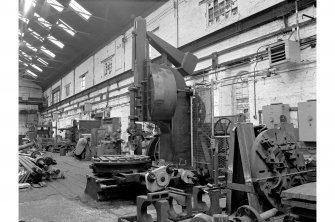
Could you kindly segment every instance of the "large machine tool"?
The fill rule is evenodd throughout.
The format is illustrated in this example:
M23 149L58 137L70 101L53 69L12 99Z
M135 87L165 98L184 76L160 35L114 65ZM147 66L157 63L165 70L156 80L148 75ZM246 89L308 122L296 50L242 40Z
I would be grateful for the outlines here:
M190 165L191 156L190 121L190 100L191 90L187 87L183 76L192 74L197 63L197 57L190 53L184 53L177 49L146 29L146 20L138 16L135 20L133 35L133 61L134 83L130 88L130 128L138 122L151 122L157 125L160 129L161 134L159 139L160 141L159 158L169 162L178 163L182 162ZM152 63L149 57L149 44L162 54L163 64L158 64ZM175 68L171 68L172 63Z
M185 166L190 165L191 154L190 135L190 99L191 91L186 85L183 76L192 74L197 63L197 58L189 52L185 54L150 32L146 32L146 20L138 16L135 20L133 35L133 61L134 83L130 88L130 121L129 132L138 131L136 122L152 122L159 127L161 134L152 141L145 155L105 155L93 158L92 162L93 175L87 175L87 184L85 193L98 200L103 200L111 198L113 194L124 191L129 193L129 187L136 185L139 189L132 189L137 191L154 192L164 190L168 185L178 187L193 183L196 179L194 174L186 169L180 169L181 162ZM165 61L165 64L154 64L149 60L149 43L161 53ZM150 157L164 159L158 166L152 166ZM137 135L129 138L137 138ZM173 69L170 64L175 65ZM132 140L128 142L135 144Z
M87 182L85 192L94 199L101 201L110 199L122 196L133 197L150 192L155 192L164 190L168 185L180 187L188 184L193 185L195 176L191 171L182 169L175 168L169 165L156 167L152 166L150 157L143 155L105 155L92 158L92 163L89 167L93 170L93 174L87 175Z

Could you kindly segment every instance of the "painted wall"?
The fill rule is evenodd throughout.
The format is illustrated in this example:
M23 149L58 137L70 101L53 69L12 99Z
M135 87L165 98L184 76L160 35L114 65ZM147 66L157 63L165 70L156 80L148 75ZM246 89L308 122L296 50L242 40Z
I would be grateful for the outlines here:
M62 85L61 92L61 100L65 99L73 95L74 95L74 71L71 71L70 73L63 77L61 81ZM69 94L67 97L66 92L66 86L68 86L69 84Z
M76 68L74 72L75 74L75 94L80 92L82 91L81 84L81 78L80 78L84 73L86 77L85 82L85 89L89 88L89 87L93 86L93 68L94 70L93 63L93 56L92 56L89 58L77 67Z
M105 80L114 76L115 76L115 41L114 41L99 51L94 55L94 83L97 84Z

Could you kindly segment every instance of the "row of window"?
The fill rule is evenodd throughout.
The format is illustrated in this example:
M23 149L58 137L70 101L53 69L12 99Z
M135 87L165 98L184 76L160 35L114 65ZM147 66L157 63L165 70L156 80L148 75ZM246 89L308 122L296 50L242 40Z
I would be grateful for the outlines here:
M104 76L106 76L112 74L113 68L113 59L114 55L111 56L107 58L102 61L101 61L104 65ZM52 94L52 99L51 104L54 104L60 101L60 89L55 89ZM85 90L86 88L86 80L88 72L87 70L86 72L79 77L80 79L80 90ZM68 84L64 86L65 90L65 95L66 97L70 96L70 91L71 83L68 83ZM48 97L46 99L48 102Z
M60 100L60 87L57 87L52 93L52 99L51 104L54 104L59 102ZM86 87L86 77L87 71L86 73L81 76L80 75L81 90L84 90ZM65 95L67 98L70 94L70 91L71 83L69 83L64 86L65 90ZM46 101L48 102L49 98L50 97L46 97ZM46 105L49 106L49 104Z

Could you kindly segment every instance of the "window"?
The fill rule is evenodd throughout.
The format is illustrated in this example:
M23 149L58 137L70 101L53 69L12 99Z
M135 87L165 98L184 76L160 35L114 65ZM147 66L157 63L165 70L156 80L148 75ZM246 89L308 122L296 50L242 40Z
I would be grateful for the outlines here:
M65 85L65 94L67 98L70 94L70 87L71 83L67 83L69 84Z
M110 56L100 62L103 63L104 67L104 76L106 76L112 74L113 70L113 59L114 55L112 55Z
M60 99L60 87L58 86L57 88L53 90L52 95L52 104L58 103Z
M240 71L236 76L234 80L234 84L232 89L232 93L234 98L232 101L233 105L233 113L236 114L244 113L246 115L246 119L249 120L249 87L248 80L246 76L242 75L248 72L244 71Z
M237 0L211 0L213 1L208 1L207 5L208 7L208 24L209 26L225 19L226 17L226 19L233 15L236 15L238 11L237 10Z
M87 71L86 73L80 76L81 82L80 80L81 84L81 90L85 90L86 86L86 77Z

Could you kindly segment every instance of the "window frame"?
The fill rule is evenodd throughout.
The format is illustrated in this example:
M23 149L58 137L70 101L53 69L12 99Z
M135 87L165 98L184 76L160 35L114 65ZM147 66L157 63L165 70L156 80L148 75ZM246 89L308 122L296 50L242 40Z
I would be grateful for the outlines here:
M212 0L207 2L207 13L206 11L207 17L207 27L211 26L227 19L238 14L238 11L237 0Z
M56 103L60 102L60 86L56 87L52 92L52 104L56 104ZM55 97L56 99L56 94L57 96L57 101L56 101Z
M80 76L80 81L81 91L85 90L86 88L86 76L88 73L88 71L86 72Z
M69 83L65 85L65 95L66 97L70 96L70 89L71 83Z

